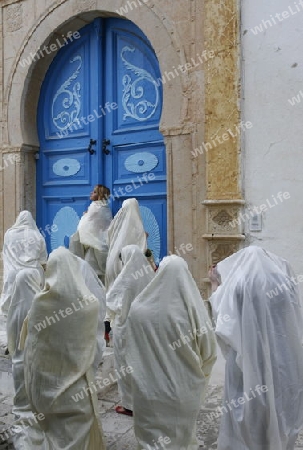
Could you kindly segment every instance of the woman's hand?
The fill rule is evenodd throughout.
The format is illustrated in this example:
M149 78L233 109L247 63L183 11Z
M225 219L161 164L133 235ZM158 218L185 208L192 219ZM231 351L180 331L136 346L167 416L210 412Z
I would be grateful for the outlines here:
M215 292L218 287L221 283L221 277L217 269L216 263L210 267L208 272L208 276L211 282L212 290L212 292Z

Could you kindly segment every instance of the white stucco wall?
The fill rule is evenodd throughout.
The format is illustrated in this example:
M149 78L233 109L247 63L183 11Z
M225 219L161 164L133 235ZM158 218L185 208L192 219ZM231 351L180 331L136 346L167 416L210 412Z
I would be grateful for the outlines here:
M285 0L242 0L242 57L243 93L242 108L243 120L252 122L252 128L243 133L243 182L244 196L249 206L267 205L267 211L263 211L263 224L261 232L251 232L247 220L244 227L248 240L288 259L297 274L303 274L303 1ZM281 201L276 197L279 192L288 192L290 197ZM254 35L255 25L263 25L263 31ZM296 95L301 101L292 106L289 101ZM262 21L270 20L272 27L268 22L266 30ZM303 294L303 283L299 283Z

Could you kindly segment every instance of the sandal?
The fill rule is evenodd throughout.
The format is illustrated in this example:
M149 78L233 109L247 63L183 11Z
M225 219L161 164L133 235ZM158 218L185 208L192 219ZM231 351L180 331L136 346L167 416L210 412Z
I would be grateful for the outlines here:
M127 409L122 406L119 405L115 407L115 411L120 414L123 414L129 416L133 416L133 412L131 410Z

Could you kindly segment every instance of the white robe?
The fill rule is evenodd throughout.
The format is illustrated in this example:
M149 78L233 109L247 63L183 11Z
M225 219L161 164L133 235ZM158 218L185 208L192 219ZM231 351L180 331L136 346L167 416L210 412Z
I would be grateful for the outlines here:
M133 198L124 201L121 208L114 218L108 230L109 250L106 267L105 287L107 291L109 290L122 269L122 263L119 258L122 248L128 245L137 245L143 251L145 251L147 245L146 236L143 225L137 200Z
M78 230L81 244L87 246L92 247L100 251L108 252L108 229L112 220L112 214L107 202L99 200L91 202L87 211L81 218L78 225L77 230Z
M92 294L98 299L99 303L98 323L97 336L97 341L96 352L94 361L93 365L95 372L102 361L103 357L103 353L106 347L106 343L104 337L105 328L104 321L106 313L106 298L105 289L102 283L90 265L85 261L79 258L81 268L81 272L84 278L86 285Z
M14 225L5 233L3 250L4 270L4 285L2 297L2 310L6 318L7 343L12 362L12 370L14 385L14 397L13 412L15 419L12 429L14 445L16 449L31 450L33 442L39 445L43 450L44 435L31 409L25 388L24 371L24 357L23 350L18 349L23 322L30 308L34 297L41 289L44 283L44 272L41 264L45 264L47 257L45 242L36 225L31 213L23 210L18 216Z
M3 267L4 265L3 288L0 303L2 313L6 316L10 306L14 279L19 270L26 268L30 268L37 269L43 278L43 272L42 265L46 263L47 255L45 241L38 229L34 220L30 212L26 211L21 211L15 223L11 228L7 230L4 236L3 253Z
M120 372L121 367L126 366L125 352L126 350L126 341L127 319L130 307L133 301L155 276L154 270L140 248L135 245L128 245L121 250L121 257L123 265L122 271L116 279L106 297L107 308L111 317L111 325L113 329L114 343L114 354L116 370ZM131 374L127 374L118 380L119 392L122 400L121 404L125 408L132 410L131 381Z
M303 356L302 339L303 327L302 312L297 285L291 280L292 270L286 261L258 247L252 246L240 251L218 264L218 270L222 278L222 284L212 296L210 300L212 305L214 316L217 320L216 333L226 361L225 389L218 443L218 450L293 450L298 433L303 424Z
M216 342L214 332L210 326L205 333L202 327L207 327L209 317L195 282L188 269L186 262L180 257L173 255L162 261L155 277L134 301L131 306L128 318L126 357L127 365L133 367L132 380L134 422L135 434L140 448L152 448L160 438L171 441L164 448L170 450L195 450L199 447L196 437L196 421L205 393L212 367L216 359Z
M105 280L106 261L108 253L108 228L112 220L112 214L107 202L101 201L93 201L90 205L87 212L82 217L79 222L76 233L71 236L69 248L75 254L88 262L102 281L104 284Z
M51 449L62 450L105 450L101 425L99 421L97 399L92 366L95 357L96 347L96 338L98 323L98 301L86 286L84 279L81 273L81 265L79 259L64 248L60 247L51 253L47 265L45 276L46 280L44 290L35 297L28 318L28 333L25 343L25 377L26 387L31 404L35 411L44 414L45 419L41 422Z
M15 394L14 397L13 414L15 415L15 421L12 428L14 445L17 450L31 450L35 445L44 450L44 434L39 424L32 411L25 387L24 372L24 352L19 348L21 328L31 306L35 295L40 292L43 284L43 280L40 273L37 269L29 268L27 269L20 269L17 273L11 295L11 302L7 318L7 325L8 347L12 360L12 370Z

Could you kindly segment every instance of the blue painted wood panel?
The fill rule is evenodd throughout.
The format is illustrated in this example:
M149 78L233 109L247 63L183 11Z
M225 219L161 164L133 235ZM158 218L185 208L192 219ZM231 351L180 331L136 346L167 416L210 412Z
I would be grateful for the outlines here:
M89 203L89 195L94 185L100 183L108 186L112 193L111 206L115 215L125 198L134 197L138 199L145 227L149 233L149 245L154 250L157 260L166 254L166 171L165 148L159 125L162 109L162 87L157 81L161 74L156 56L146 36L131 22L119 19L99 19L78 31L82 37L62 48L51 64L42 86L38 111L38 127L40 142L40 158L37 163L37 222L43 230L48 224L57 230L46 236L49 250L61 245L68 245L69 236L75 231L79 219ZM95 153L91 155L87 149L91 138L96 140ZM104 139L110 140L108 156L102 152L102 143Z

